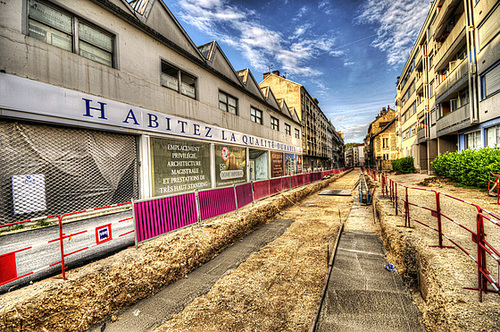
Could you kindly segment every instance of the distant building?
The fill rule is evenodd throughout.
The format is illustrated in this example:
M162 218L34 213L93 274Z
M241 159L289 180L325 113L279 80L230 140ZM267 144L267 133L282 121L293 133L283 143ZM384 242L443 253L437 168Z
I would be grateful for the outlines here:
M364 143L358 143L351 147L345 151L345 158L346 166L349 167L363 167L365 164Z
M384 107L380 113L376 118L369 126L367 135L365 139L365 143L366 165L379 170L392 170L392 161L398 158L398 154L399 138L397 134L397 121L396 112L389 107Z
M334 149L337 153L340 149L339 144L343 145L343 139L335 134L335 129L329 128L330 124L328 119L324 114L319 106L318 100L310 95L304 86L300 84L287 79L280 75L279 71L274 71L271 73L265 73L262 81L259 85L262 89L270 87L277 98L284 98L290 108L294 109L302 125L302 132L294 132L293 135L301 136L303 147L303 158L304 168L311 170L322 168L329 168L335 163L333 153Z

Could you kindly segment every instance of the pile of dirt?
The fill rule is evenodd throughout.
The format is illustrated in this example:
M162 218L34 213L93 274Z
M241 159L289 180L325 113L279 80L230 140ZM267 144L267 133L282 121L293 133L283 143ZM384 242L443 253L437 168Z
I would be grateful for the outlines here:
M209 225L201 227L190 227L161 237L141 245L139 250L131 248L120 252L110 257L71 271L66 275L71 279L66 281L47 279L24 288L0 296L0 331L84 331L95 323L123 308L131 305L154 294L164 287L178 280L214 257L223 250L276 216L278 212L328 185L344 174L320 182L297 188L261 201L240 210L238 216L232 213L213 220L208 221Z
M417 304L423 315L423 321L428 331L485 331L500 330L500 295L493 293L483 294L483 302L478 301L478 292L462 288L464 287L477 287L477 272L476 263L459 248L436 248L437 234L434 230L412 221L412 228L400 227L405 224L403 217L394 215L394 209L390 200L379 197L376 204L381 230L381 236L387 249L389 261L396 266L408 286L412 287ZM430 178L429 182L424 179L420 184L428 184L445 192L480 205L489 204L485 193L481 193L477 190L455 188L451 182ZM442 199L440 209L461 223L466 224L470 229L474 229L476 210L451 199ZM443 231L448 237L457 241L475 256L474 245L470 239L470 234L460 227L452 227L453 223L443 223ZM410 201L417 205L435 208L435 194L420 191L410 192ZM419 211L417 207L411 207L410 216L436 229L435 218L426 210ZM392 176L393 181L409 185L419 177L415 176L400 177ZM497 227L494 232L489 232L489 241L498 248L499 233ZM445 246L454 245L445 239Z
M417 183L417 185L428 187L435 187L442 188L444 184L445 185L448 185L453 183L451 180L443 176L432 176L434 177L430 177L426 178L420 182Z

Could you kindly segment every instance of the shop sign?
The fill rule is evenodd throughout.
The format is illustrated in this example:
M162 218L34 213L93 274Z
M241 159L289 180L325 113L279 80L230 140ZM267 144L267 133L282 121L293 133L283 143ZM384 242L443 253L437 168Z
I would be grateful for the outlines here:
M187 141L152 138L151 141L153 180L153 191L155 196L163 196L175 193L190 191L197 189L201 189L210 188L211 184L210 175L210 146L206 143L199 143Z
M27 79L12 75L0 73L0 108L68 119L72 121L76 120L101 125L108 125L135 130L139 130L173 135L238 145L275 150L291 153L302 153L302 148L267 139L254 136L163 113L129 105L115 101Z

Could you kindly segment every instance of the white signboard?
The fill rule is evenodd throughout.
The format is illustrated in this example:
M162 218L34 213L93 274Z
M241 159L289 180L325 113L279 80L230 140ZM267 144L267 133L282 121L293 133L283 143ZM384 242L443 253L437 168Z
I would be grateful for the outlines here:
M15 214L21 214L47 210L46 209L45 180L44 174L35 174L31 175L16 175L12 176L12 188L14 211Z
M83 93L7 74L0 74L0 108L45 115L103 125L108 125L159 133L253 147L264 148L295 154L302 154L302 149L298 140L295 146L268 139L242 133L195 121L114 101Z

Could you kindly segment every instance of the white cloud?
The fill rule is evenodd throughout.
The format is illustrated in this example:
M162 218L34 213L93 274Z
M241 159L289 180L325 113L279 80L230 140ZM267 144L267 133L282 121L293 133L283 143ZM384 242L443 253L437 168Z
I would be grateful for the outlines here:
M344 64L345 67L351 66L355 64L354 62L350 61L345 61Z
M316 36L306 37L313 25L309 23L298 26L291 38L285 38L278 32L274 31L259 23L256 17L256 12L231 5L225 0L180 0L179 4L182 10L180 17L191 24L220 41L228 44L235 48L240 50L244 57L249 60L253 67L263 71L268 69L268 65L275 61L279 61L279 68L291 75L300 75L308 77L321 76L321 72L307 65L309 61L321 55L325 54L335 57L341 56L341 51L333 50L335 37ZM294 18L298 19L305 15L308 7L302 6Z
M344 134L345 142L356 142L361 143L366 136L368 127L370 123L370 122L362 124L342 124L338 125L334 122L333 122L337 129L341 131Z
M429 10L430 6L428 0L388 0L384 1L372 0L367 0L361 7L360 12L354 21L358 24L375 24L377 27L377 38L372 42L372 46L379 49L387 54L387 63L391 65L397 65L405 63L408 57L409 52L417 38Z

